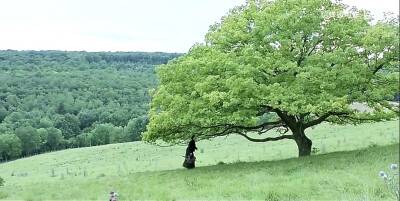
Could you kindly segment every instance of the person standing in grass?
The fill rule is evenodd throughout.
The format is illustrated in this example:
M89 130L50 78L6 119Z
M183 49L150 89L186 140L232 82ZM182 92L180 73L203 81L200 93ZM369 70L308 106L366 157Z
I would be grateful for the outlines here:
M186 150L186 152L185 156L187 157L191 155L195 156L194 155L195 150L197 150L197 148L195 142L195 138L194 134L191 138L191 141L190 141Z
M194 134L191 138L191 140L188 145L187 150L186 148L185 160L183 164L183 167L190 169L194 168L195 166L195 161L196 157L194 155L195 150L197 150L197 148L195 142L195 138Z

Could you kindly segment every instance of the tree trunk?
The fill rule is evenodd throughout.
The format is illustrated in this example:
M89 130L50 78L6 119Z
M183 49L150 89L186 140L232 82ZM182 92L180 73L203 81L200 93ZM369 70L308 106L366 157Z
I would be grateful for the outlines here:
M299 157L308 156L312 155L311 154L312 141L305 135L304 130L299 128L293 131L294 139L298 147L299 153Z

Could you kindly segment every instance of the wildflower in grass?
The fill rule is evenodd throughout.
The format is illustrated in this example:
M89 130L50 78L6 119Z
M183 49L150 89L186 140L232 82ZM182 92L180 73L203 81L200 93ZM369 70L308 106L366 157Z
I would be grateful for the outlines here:
M391 164L390 169L395 170L398 168L397 164Z
M388 180L388 175L386 174L385 173L382 177L382 179L386 180L387 178Z
M110 194L110 201L117 201L117 196L118 196L117 192L113 191L112 191L108 194Z
M384 180L388 188L392 194L393 195L398 199L399 199L399 184L398 171L397 172L398 165L396 164L392 164L391 163L390 168L392 171L392 173L387 173L383 171L381 171L379 172L379 176Z

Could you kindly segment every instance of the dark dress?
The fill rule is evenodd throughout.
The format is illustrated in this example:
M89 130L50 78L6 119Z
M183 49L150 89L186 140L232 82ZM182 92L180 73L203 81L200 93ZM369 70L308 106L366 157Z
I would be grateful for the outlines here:
M190 169L195 168L195 163L196 157L194 155L194 151L198 149L197 148L195 144L195 141L192 139L189 143L189 144L186 150L185 159L183 163L183 167Z
M194 140L192 139L189 143L187 148L186 151L185 157L186 157L190 156L191 152L194 156L194 151L198 149L197 148Z
M185 159L183 163L183 167L188 168L186 169L191 169L195 168L195 162L196 158L192 153L189 157L185 157Z

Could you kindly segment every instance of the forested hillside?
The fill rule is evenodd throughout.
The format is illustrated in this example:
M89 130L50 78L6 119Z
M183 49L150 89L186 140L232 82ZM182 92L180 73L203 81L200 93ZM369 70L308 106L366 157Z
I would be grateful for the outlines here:
M157 65L164 64L169 60L181 55L177 53L112 52L101 52L97 53L83 52L43 51L18 51L9 50L0 52L0 160L8 160L13 158L67 148L93 146L113 143L135 141L141 139L140 133L144 130L148 120L147 115L149 99L148 90L157 86L158 81L154 69Z

